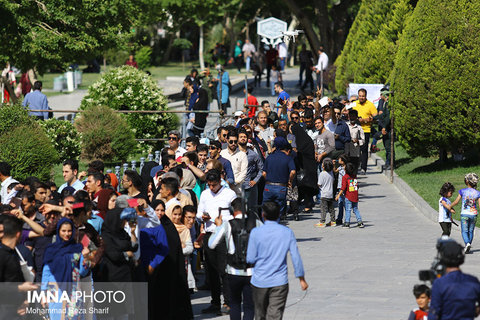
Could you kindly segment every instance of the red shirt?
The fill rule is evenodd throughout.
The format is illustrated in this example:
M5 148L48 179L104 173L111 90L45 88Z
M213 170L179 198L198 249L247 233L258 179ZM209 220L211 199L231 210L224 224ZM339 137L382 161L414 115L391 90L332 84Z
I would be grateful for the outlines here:
M252 95L250 95L249 97L248 95L247 104L250 105L259 105L259 104L256 98ZM250 118L254 118L256 113L257 107L249 107L248 116ZM245 104L245 99L244 102Z
M347 199L352 202L358 202L358 187L357 180L355 176L352 177L347 174L345 174L342 179L342 185L341 189L342 189Z

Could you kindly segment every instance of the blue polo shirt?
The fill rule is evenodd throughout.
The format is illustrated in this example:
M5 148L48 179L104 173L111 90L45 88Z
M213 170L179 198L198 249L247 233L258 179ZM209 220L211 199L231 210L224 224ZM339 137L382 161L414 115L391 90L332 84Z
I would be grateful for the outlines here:
M275 152L269 155L266 159L264 164L263 171L266 172L266 180L270 182L277 183L282 183L287 184L289 180L289 176L291 171L296 169L295 164L293 159L280 150L276 150Z

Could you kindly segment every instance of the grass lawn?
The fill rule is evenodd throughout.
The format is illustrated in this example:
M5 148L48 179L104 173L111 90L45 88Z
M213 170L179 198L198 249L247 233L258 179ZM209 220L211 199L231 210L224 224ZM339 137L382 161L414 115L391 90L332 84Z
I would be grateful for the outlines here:
M455 162L450 159L444 163L437 163L438 157L424 158L417 157L413 159L409 157L404 148L398 143L395 144L396 154L396 161L395 172L434 209L438 210L439 191L444 182L451 182L455 187L455 192L451 199L452 202L458 195L458 190L465 188L464 179L464 174L471 172L480 173L480 164L465 161ZM460 204L455 207L457 212L453 217L459 221L460 215ZM385 153L383 150L383 146L380 142L378 147L382 149L378 154L385 160ZM480 226L480 221L477 221L477 225Z

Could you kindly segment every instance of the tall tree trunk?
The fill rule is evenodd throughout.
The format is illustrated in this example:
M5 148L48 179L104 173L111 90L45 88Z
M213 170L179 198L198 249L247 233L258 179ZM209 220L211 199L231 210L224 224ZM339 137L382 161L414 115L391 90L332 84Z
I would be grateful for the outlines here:
M312 49L312 53L317 57L317 50L320 45L320 42L312 26L313 24L311 20L304 14L301 8L299 8L295 0L284 0L284 2L293 15L295 15L301 24L305 32L305 34Z
M175 34L173 33L171 34L170 35L169 41L167 47L167 48L164 55L162 59L162 64L166 64L169 60L170 55L173 47L173 43L175 38Z
M295 54L295 43L293 38L289 38L285 43L288 49L291 43L291 56L289 64L292 68L294 66ZM291 31L289 32L296 30L297 27L299 22L297 18L294 15L290 24L288 27L287 31ZM298 40L298 36L295 40L296 41Z
M203 24L200 24L199 27L199 57L200 69L203 70L205 69L204 56L204 39Z

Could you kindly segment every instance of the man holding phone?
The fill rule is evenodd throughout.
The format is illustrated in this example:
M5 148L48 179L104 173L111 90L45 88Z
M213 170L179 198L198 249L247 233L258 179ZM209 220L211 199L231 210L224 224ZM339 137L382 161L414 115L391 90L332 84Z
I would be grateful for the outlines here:
M290 97L289 95L284 89L283 83L279 82L276 82L274 86L275 86L275 91L278 95L276 104L277 110L285 103L289 103L290 101Z
M216 227L214 222L217 217L221 216L223 221L227 221L233 218L229 211L221 211L221 215L219 209L230 207L232 201L237 197L234 191L226 188L221 185L221 173L215 169L207 171L206 178L208 188L202 192L199 203L197 213L197 219L203 222L205 234L203 244L206 257L206 269L210 282L212 300L210 306L202 310L202 313L212 313L217 314L221 313L221 303L220 299L222 284L224 289L224 307L228 308L229 303L228 288L226 273L226 264L227 252L225 239L223 240L213 249L208 248L208 241Z

